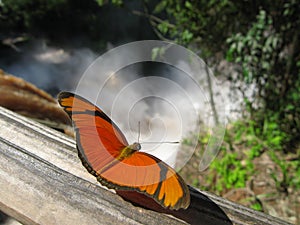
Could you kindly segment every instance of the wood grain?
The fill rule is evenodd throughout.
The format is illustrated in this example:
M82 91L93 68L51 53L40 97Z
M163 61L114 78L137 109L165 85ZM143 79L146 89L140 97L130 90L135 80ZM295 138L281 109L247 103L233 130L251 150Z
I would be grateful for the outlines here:
M199 191L191 187L191 206L186 210L173 211L162 209L150 199L136 193L118 191L119 196L112 191L101 186L85 169L78 158L74 140L57 131L53 130L0 107L0 210L13 217L24 224L186 224L289 224L281 220L236 204L206 192ZM135 203L124 201L120 196ZM137 207L138 203L142 203L144 207ZM149 208L154 210L144 209Z

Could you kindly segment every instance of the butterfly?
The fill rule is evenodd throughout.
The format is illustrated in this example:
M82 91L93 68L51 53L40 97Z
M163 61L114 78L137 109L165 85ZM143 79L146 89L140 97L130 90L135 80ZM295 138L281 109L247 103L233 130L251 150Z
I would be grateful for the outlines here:
M61 92L58 96L59 103L72 120L76 135L76 140L78 153L83 165L91 174L95 176L100 183L105 186L117 190L123 190L136 191L154 199L160 205L165 208L177 210L181 208L186 209L190 203L190 195L189 190L185 182L175 170L159 159L147 153L139 151L142 146L138 143L134 143L129 145L124 135L118 127L103 111L81 96L68 92Z

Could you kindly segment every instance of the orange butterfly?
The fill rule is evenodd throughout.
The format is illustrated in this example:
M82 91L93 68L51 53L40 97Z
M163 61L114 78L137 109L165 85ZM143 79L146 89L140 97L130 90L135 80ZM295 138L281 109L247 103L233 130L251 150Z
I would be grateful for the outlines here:
M141 147L139 143L129 145L124 135L113 121L101 110L85 99L77 95L67 92L61 92L58 96L59 103L70 117L75 127L78 153L82 163L91 174L94 175L101 184L117 190L130 190L139 192L151 197L164 208L174 209L187 208L190 203L190 195L189 190L183 179L168 165L152 155L139 151Z

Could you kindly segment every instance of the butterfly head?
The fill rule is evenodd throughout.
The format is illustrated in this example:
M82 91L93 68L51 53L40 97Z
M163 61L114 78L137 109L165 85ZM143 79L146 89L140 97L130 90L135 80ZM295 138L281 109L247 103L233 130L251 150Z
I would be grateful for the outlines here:
M131 150L132 149L133 150L138 151L142 148L141 147L140 143L136 142L135 142L129 146Z

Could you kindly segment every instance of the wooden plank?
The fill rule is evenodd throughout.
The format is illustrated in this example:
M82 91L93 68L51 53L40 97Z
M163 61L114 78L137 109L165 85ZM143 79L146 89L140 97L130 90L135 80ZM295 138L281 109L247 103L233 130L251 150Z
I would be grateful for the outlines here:
M135 206L121 198L112 191L100 186L92 175L86 172L79 159L75 147L75 141L61 133L41 125L0 107L0 210L8 214L24 224L181 224L185 223L196 224L289 224L284 221L247 208L228 201L208 193L191 188L191 206L186 210L173 211L153 208L161 213ZM135 201L137 196L130 197L127 192L122 194ZM143 200L138 198L138 202ZM149 201L145 199L147 205Z

